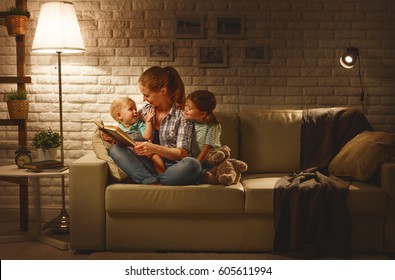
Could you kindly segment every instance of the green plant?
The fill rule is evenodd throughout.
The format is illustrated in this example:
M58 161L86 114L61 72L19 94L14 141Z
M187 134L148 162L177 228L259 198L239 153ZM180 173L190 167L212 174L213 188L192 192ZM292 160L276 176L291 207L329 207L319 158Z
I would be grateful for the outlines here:
M20 7L18 7L12 6L14 7L9 7L7 10L7 15L16 15L25 16L29 18L30 17L30 13L29 11L24 9Z
M60 140L61 142L60 134L57 132L53 132L51 128L47 128L49 129L39 132L37 132L33 138L33 144L32 142L33 147L38 148L44 149L57 148L60 146Z
M27 91L25 89L22 89L18 90L12 90L8 93L6 93L6 99L7 101L12 100L27 100Z

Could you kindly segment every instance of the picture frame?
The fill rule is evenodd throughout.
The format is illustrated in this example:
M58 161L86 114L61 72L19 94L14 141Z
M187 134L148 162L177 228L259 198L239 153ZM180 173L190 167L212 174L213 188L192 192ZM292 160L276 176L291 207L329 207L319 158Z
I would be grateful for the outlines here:
M269 63L269 45L258 45L252 44L254 45L248 45L243 47L242 50L242 61L245 63Z
M244 38L245 36L245 17L243 16L216 16L215 21L215 34L217 38Z
M173 43L147 43L147 60L150 61L174 61Z
M178 38L204 38L205 34L204 33L205 27L204 22L205 24L205 17L203 16L178 16L180 17L176 17L175 24L175 37Z
M198 45L198 67L207 67L205 68L214 67L227 67L228 65L228 48L226 44L200 44L202 45Z

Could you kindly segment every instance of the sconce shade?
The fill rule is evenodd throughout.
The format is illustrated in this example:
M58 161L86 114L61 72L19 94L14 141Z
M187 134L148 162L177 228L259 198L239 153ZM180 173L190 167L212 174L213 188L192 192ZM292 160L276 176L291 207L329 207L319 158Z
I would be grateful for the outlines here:
M75 11L72 3L68 2L47 2L42 5L34 38L32 48L32 52L39 53L78 53L85 52L85 48Z
M359 50L358 48L350 47L352 48L347 48L346 52L340 57L340 63L344 68L351 69L355 64L358 58L359 54Z

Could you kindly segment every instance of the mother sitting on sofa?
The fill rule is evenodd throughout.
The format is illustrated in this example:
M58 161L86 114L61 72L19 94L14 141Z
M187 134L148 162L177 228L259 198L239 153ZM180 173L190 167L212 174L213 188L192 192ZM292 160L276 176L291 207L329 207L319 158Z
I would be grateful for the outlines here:
M137 183L149 184L160 183L164 185L181 185L196 184L199 182L201 171L201 166L198 160L188 156L191 143L193 128L193 124L184 118L182 111L185 100L185 89L184 84L176 69L170 66L162 67L155 66L146 70L140 77L138 81L140 90L143 95L143 100L149 102L140 110L143 114L150 108L154 108L155 112L155 116L153 120L154 133L152 142L138 142L134 148L134 152L127 148L116 144L111 147L109 155L122 170ZM165 163L166 171L159 175L155 173L152 161L148 157L154 154L157 154L162 157Z

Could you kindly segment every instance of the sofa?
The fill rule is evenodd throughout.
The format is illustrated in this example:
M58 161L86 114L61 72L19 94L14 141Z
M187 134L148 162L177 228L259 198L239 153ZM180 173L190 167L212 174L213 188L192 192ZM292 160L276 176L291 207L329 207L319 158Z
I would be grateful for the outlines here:
M222 126L221 142L231 148L232 157L238 158L246 162L249 167L237 184L227 186L202 184L198 185L176 186L134 184L118 174L115 165L110 159L98 154L98 148L94 146L94 152L90 152L70 164L70 215L71 221L70 248L76 250L155 250L210 251L272 251L274 234L273 205L274 186L277 180L286 175L301 171L301 138L303 110L253 108L235 113L218 113ZM395 163L393 155L394 142L393 134L386 133L390 140L381 144L382 134L375 134L377 140L369 141L369 148L362 147L362 151L376 151L374 156L356 151L357 159L345 159L351 152L343 151L343 158L337 159L342 164L351 161L351 169L360 165L371 165L372 157L375 161L369 171L357 170L364 176L369 172L369 177L361 180L354 174L339 174L352 179L350 184L346 203L351 219L351 243L353 252L395 252ZM338 172L348 169L343 166Z

